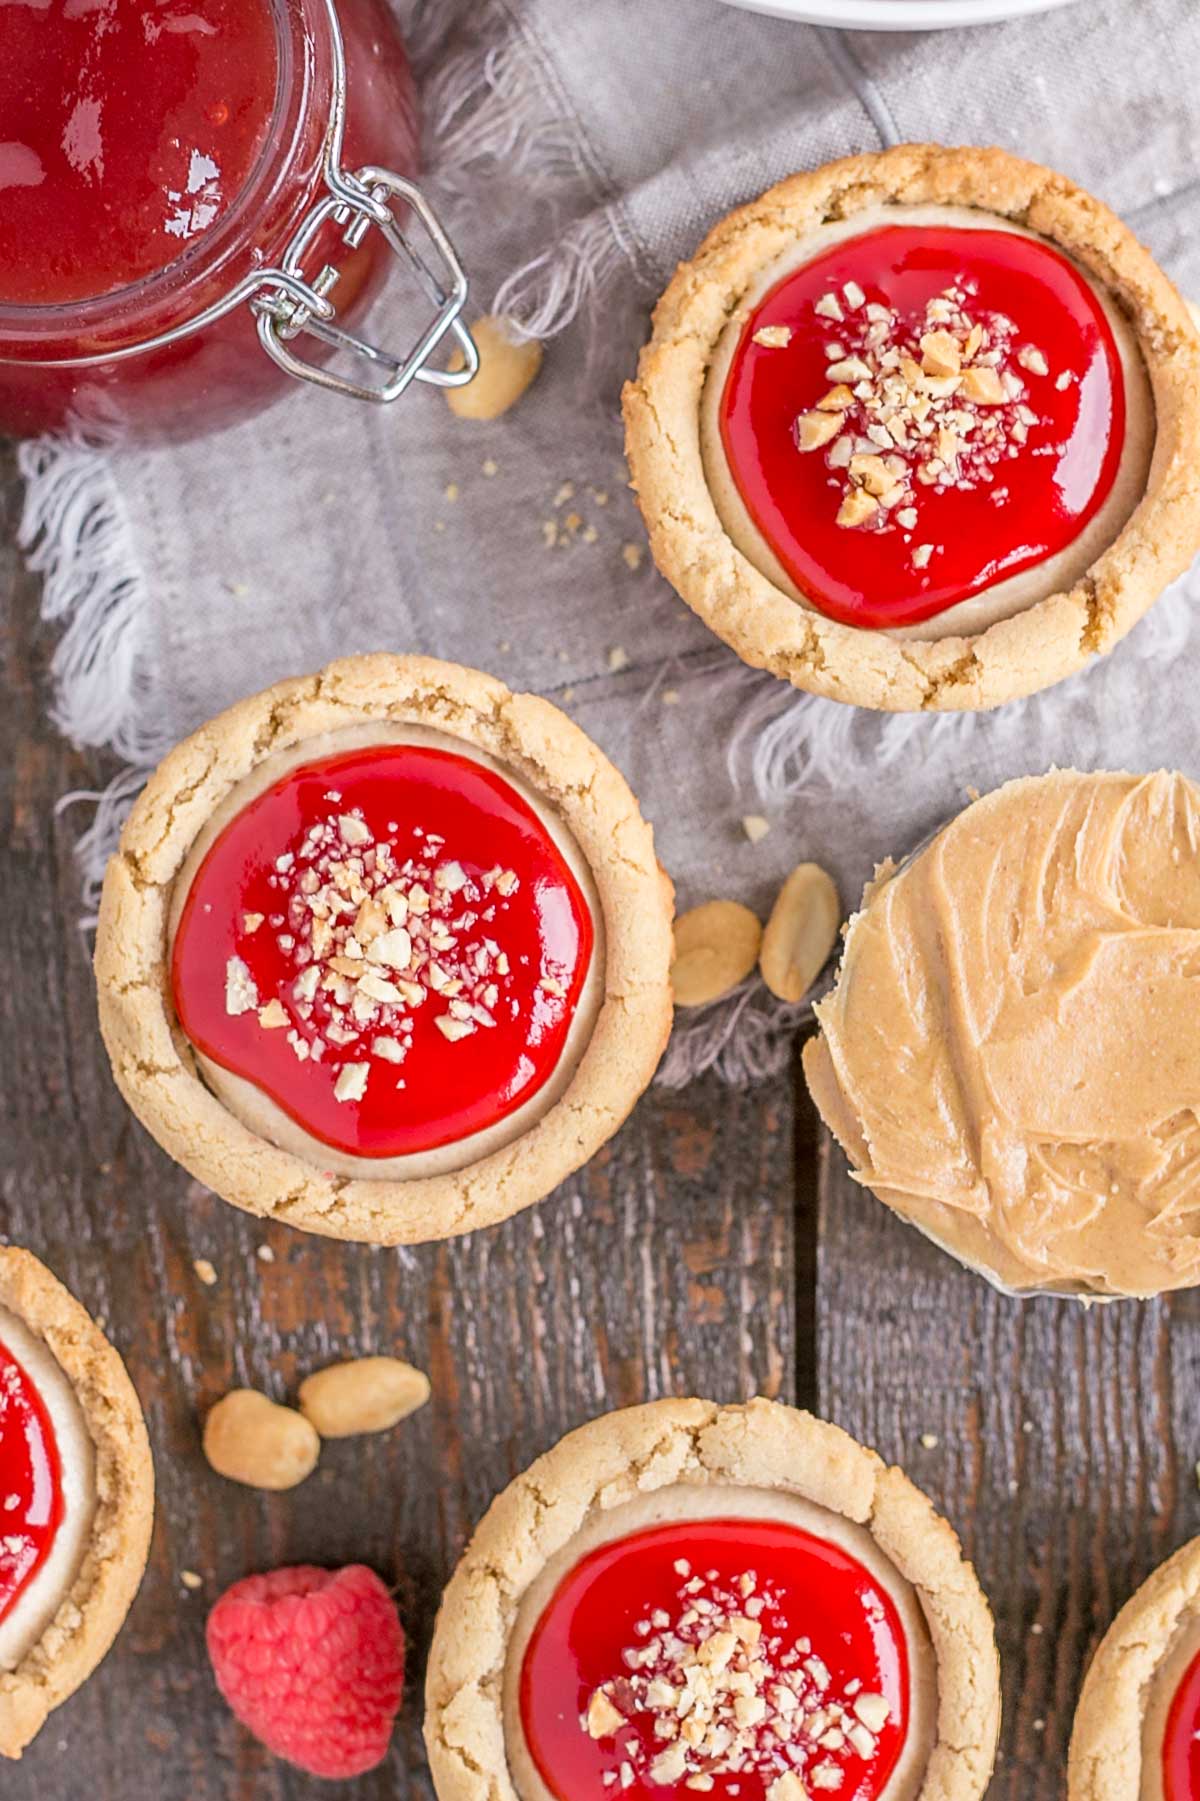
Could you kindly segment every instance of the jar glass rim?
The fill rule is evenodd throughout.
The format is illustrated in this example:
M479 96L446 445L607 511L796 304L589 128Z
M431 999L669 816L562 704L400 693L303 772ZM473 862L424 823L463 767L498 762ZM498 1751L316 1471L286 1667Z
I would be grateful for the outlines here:
M92 297L44 304L12 304L0 300L0 340L7 336L31 347L43 333L48 337L75 336L85 329L99 330L120 318L135 331L137 318L187 292L193 285L217 280L223 267L245 247L247 217L266 207L278 181L286 174L312 108L319 76L316 53L329 47L330 21L325 0L266 0L273 18L278 52L275 98L259 153L229 208L217 224L172 261L134 281Z

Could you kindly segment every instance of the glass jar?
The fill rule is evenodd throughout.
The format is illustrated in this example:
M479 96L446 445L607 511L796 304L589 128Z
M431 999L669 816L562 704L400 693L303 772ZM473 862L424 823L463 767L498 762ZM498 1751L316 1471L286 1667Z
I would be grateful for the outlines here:
M386 0L245 0L271 11L278 51L275 103L256 160L226 214L168 265L93 298L48 304L0 304L0 433L25 436L54 431L105 444L190 438L248 417L280 397L297 377L358 399L386 404L416 379L447 387L470 380L478 361L460 316L467 286L451 244L411 179L418 161L418 114L411 68ZM420 292L421 316L410 347L400 352L382 348L351 332L397 260ZM456 374L431 365L450 335L460 352ZM33 257L53 253L30 243Z

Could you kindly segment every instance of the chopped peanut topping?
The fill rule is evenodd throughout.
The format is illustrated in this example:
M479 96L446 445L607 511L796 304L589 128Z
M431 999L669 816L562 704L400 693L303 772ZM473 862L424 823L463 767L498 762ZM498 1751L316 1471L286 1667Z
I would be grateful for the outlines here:
M837 524L844 527L852 527L864 524L874 516L878 509L878 502L865 489L853 487L848 490L837 515Z
M825 377L832 386L795 420L796 446L803 455L823 452L826 467L844 480L836 521L841 528L904 532L907 541L919 527L923 492L970 491L989 485L999 503L1006 491L995 483L1006 459L1020 455L1032 436L1048 423L1031 402L1024 374L1039 381L1052 376L1047 357L1035 344L1019 344L1016 324L1003 314L980 311L975 317L977 286L963 277L926 304L924 322L910 336L891 307L867 300L856 283L823 295L812 306L817 320L833 320L840 328L837 342L826 342ZM917 570L927 568L938 545L932 542L915 546L910 563ZM1077 377L1069 370L1054 376L1054 387L1061 392ZM1053 446L1044 443L1031 454L1049 454Z
M810 451L827 443L840 432L843 421L840 414L815 411L801 416L797 422L797 440L801 451Z
M857 1786L862 1774L853 1763L872 1759L893 1712L887 1699L856 1680L838 1684L808 1638L795 1636L776 1591L750 1571L728 1582L712 1570L701 1577L682 1558L673 1565L680 1584L674 1605L656 1609L634 1627L634 1642L621 1653L626 1672L592 1691L579 1727L593 1741L616 1739L624 1761L602 1778L608 1788L628 1789L635 1781L705 1792L719 1779L754 1775L764 1783L768 1801L811 1801L820 1794Z
M998 406L1005 404L1006 394L999 376L993 368L972 368L965 374L962 384L962 393L966 399L987 406Z
M253 1012L262 1031L286 1031L288 1044L299 1062L318 1061L329 1066L338 1102L362 1101L373 1078L404 1087L397 1073L410 1054L415 1010L430 1003L439 1009L433 1021L448 1042L458 1043L512 1015L510 962L495 935L506 902L521 886L515 871L497 868L473 876L446 851L440 835L416 828L402 848L396 826L379 838L360 812L340 808L341 795L329 793L330 811L276 858L270 884L279 892L278 912L242 916L246 933L270 931L292 972L283 990L262 1004L249 966L236 955L226 965L226 1012L232 1016ZM568 990L547 975L561 997Z
M951 334L942 328L924 335L920 341L922 356L921 368L924 373L937 377L958 375L961 365L960 345Z

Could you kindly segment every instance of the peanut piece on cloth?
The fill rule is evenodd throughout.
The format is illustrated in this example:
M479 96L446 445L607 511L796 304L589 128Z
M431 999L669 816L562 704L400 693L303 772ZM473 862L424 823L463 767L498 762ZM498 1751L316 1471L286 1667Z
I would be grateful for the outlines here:
M738 986L756 966L763 929L755 914L743 904L726 900L714 900L693 908L676 919L674 933L675 955L671 975L676 1007L699 1007L724 996Z
M786 880L772 910L761 942L760 969L767 987L780 1001L799 1002L812 986L835 945L841 919L840 903L835 885L827 873L814 862L799 865Z
M537 340L519 338L508 320L490 316L479 319L470 329L479 354L479 371L466 386L445 389L447 403L456 417L491 421L509 410L535 380L543 360L543 347ZM451 354L448 366L451 371L462 369L465 359L460 349Z

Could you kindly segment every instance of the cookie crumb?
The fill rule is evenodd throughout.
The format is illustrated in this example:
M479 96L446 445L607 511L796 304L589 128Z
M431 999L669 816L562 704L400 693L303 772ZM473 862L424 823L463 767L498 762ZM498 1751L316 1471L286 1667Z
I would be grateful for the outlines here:
M497 463L494 459L489 457L483 461L481 466L482 474L486 477L494 477L498 472L499 467Z
M627 567L632 571L637 571L641 566L643 554L641 547L634 543L626 543L622 549L622 557Z
M770 831L770 823L765 817L758 815L743 816L741 823L745 835L751 844L755 844L762 840Z
M218 1281L218 1273L212 1262L206 1258L200 1258L193 1261L193 1268L196 1275L203 1284L210 1287L215 1286Z
M608 653L607 664L610 672L617 673L629 667L629 656L622 646L618 645L611 648Z
M938 1435L927 1431L920 1436L920 1443L923 1448L930 1450L937 1448L940 1442Z
M196 1572L189 1569L180 1572L180 1581L186 1590L193 1592L203 1588L203 1578Z
M561 484L555 495L552 503L555 508L560 508L574 497L575 489L573 482L568 481Z
M663 691L661 696L662 704L668 706L672 706L679 703L680 696L678 689L668 688Z
M452 504L460 498L460 490L459 486L456 482L452 482L446 485L444 492L445 499Z
M275 1254L271 1246L267 1244L262 1244L257 1247L255 1255L259 1261L265 1264L273 1264L275 1261Z

